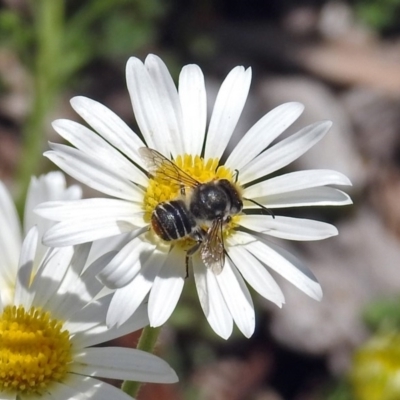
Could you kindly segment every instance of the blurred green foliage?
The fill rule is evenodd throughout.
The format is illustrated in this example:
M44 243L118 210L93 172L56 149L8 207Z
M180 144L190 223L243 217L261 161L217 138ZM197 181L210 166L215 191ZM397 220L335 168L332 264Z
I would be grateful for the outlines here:
M166 3L159 0L115 0L111 2L107 0L93 0L84 2L59 0L36 0L29 3L33 6L27 10L0 8L0 45L9 47L15 50L27 65L33 67L40 41L49 39L56 32L52 31L45 32L46 37L40 37L38 23L43 17L43 13L49 13L52 20L58 19L57 26L53 26L54 29L62 29L62 36L59 51L63 54L60 75L70 76L87 63L97 57L111 58L116 57L127 57L143 48L153 45L156 40L159 20L166 12ZM57 9L53 6L48 3L58 3ZM57 65L59 60L52 60Z
M373 303L367 307L364 313L364 320L371 330L380 332L385 331L391 331L395 330L400 332L400 298L396 298L398 299L381 300Z
M44 144L44 134L46 130L47 118L62 91L76 79L80 70L94 60L101 58L111 60L120 58L124 61L133 54L137 54L155 45L159 29L159 22L166 10L165 2L161 0L96 0L81 1L74 0L32 0L13 7L0 6L0 47L12 50L31 73L33 84L32 110L23 127L23 146L17 179L19 190L17 202L18 209L22 212L26 191L32 174L39 174ZM8 90L3 84L2 91Z
M355 8L356 12L361 19L370 26L378 30L385 30L398 27L400 14L400 0L357 0Z
M328 394L325 394L323 398L327 400L354 400L354 399L351 392L351 388L348 382L344 381L340 381L333 389L330 389Z

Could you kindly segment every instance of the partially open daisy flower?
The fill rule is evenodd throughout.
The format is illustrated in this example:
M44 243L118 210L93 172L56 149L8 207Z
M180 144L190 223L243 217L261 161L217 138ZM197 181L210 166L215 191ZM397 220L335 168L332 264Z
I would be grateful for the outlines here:
M201 305L209 323L218 334L225 338L230 336L234 321L246 337L251 336L255 326L254 307L245 281L264 297L281 307L285 297L268 270L273 270L284 277L312 298L319 300L322 295L321 287L311 273L295 258L269 240L269 236L294 240L319 240L338 234L334 226L318 221L278 216L274 209L315 205L342 205L352 203L344 192L327 185L350 185L350 181L341 173L329 170L309 170L268 177L303 154L323 137L332 124L326 121L313 124L272 146L267 148L304 111L300 103L288 103L274 109L259 120L244 136L222 165L220 161L243 109L248 94L252 70L237 66L228 74L219 91L207 130L206 95L203 75L198 65L187 65L181 70L178 91L165 65L158 57L149 54L144 64L135 57L127 62L127 83L136 119L144 141L106 107L88 98L78 97L71 100L72 107L94 130L68 120L56 120L53 125L57 132L76 148L54 143L46 156L70 175L91 187L112 197L42 204L37 210L41 215L59 222L46 233L44 243L54 246L63 246L91 241L125 232L131 232L131 240L97 277L105 284L116 290L110 305L107 321L110 326L123 323L148 296L150 326L159 326L167 320L175 308L185 282L188 254L196 285ZM194 194L204 202L211 202L208 212L192 206ZM199 187L209 188L210 182L217 191L201 191Z
M0 181L0 282L1 291L0 298L3 302L9 302L14 295L15 277L16 276L23 238L33 226L37 226L38 232L40 239L37 243L33 272L35 272L41 261L47 249L41 242L41 238L44 232L52 226L54 222L43 219L34 213L33 209L39 204L46 201L67 200L75 200L81 198L81 188L76 185L71 186L67 188L66 184L65 177L61 172L51 172L39 177L32 177L28 190L25 205L23 226L21 226L12 198L4 184Z

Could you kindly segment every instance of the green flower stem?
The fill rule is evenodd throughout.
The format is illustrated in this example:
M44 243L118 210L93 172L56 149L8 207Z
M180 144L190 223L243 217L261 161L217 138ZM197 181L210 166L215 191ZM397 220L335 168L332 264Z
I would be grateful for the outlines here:
M143 330L138 343L137 349L148 352L153 353L161 328L162 327L152 328L148 326L143 329ZM124 392L133 397L136 397L139 392L142 383L140 382L128 381L124 381L121 388Z
M19 194L17 202L18 210L22 214L26 191L30 181L31 175L39 172L39 166L42 159L43 146L48 114L54 105L55 99L64 79L59 73L63 60L62 40L64 29L64 0L35 0L31 2L34 19L35 39L37 48L34 58L34 93L32 101L32 110L23 130L23 144L21 158L17 175L19 186Z

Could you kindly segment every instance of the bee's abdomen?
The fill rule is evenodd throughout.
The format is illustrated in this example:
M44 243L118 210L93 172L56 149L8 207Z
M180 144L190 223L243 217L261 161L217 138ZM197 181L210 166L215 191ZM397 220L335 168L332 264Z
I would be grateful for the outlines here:
M152 214L151 223L154 232L164 240L169 241L180 239L190 234L196 225L195 220L187 209L185 203L181 200L174 200L169 202L164 202L157 205Z

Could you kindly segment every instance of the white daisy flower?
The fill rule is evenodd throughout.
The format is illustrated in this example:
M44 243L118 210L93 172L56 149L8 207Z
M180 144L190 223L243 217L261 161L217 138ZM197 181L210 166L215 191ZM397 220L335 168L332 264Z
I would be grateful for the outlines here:
M95 277L113 257L113 253L104 255L84 270L91 245L72 246L48 250L34 273L39 234L38 228L34 226L27 232L14 267L15 250L19 247L18 238L19 230L14 206L4 186L0 183L0 216L2 224L0 247L4 255L10 257L0 259L0 399L28 399L32 400L85 398L96 399L132 399L127 394L95 378L107 378L150 382L171 383L177 381L176 374L163 360L139 350L113 347L92 348L94 346L142 328L149 323L146 307L142 305L120 328L107 328L104 321L111 298L110 294L97 301L93 301L103 286ZM34 185L41 185L47 178L39 178ZM11 252L3 252L10 245Z
M327 185L351 185L349 179L339 172L328 170L308 170L270 177L274 173L300 156L321 139L332 125L327 121L313 124L272 146L268 147L304 111L300 103L288 103L274 109L259 120L244 136L222 166L220 161L243 109L248 94L252 70L237 66L230 72L220 88L207 130L206 95L203 75L198 65L187 65L181 70L178 91L165 65L158 57L149 54L144 64L135 57L127 62L127 83L136 119L144 141L110 110L95 101L82 97L71 99L72 107L94 130L69 120L56 120L53 125L56 131L76 148L54 143L46 156L74 178L111 197L42 204L37 210L40 215L59 222L44 235L45 245L63 246L87 242L131 231L131 240L97 277L105 284L116 290L110 305L107 321L110 326L123 323L147 297L150 325L159 326L167 320L176 306L184 285L186 273L185 258L189 248L194 277L201 305L211 327L224 339L230 336L234 322L246 337L252 336L255 326L254 306L245 281L262 296L280 306L284 303L284 296L268 269L274 270L312 298L319 300L322 295L321 287L311 273L294 257L270 241L268 237L296 240L319 240L338 234L334 226L318 221L279 216L270 209L316 205L342 205L351 203L348 194ZM188 213L193 216L191 202L201 183L215 182L217 187L224 180L225 205L217 218L205 217L199 212L194 221L200 228L179 226L179 214ZM167 234L161 232L168 220L173 222ZM182 239L168 240L185 232L190 233ZM232 196L239 198L233 208ZM161 202L168 205L161 210ZM175 211L179 205L183 210Z
M93 277L108 263L114 253L105 255L90 266L81 274L82 269L86 265L90 249L89 245L48 250L39 242L40 235L50 224L32 213L32 208L44 200L77 199L82 195L78 186L66 187L64 175L58 171L36 178L32 178L26 201L23 233L20 226L19 220L13 201L5 186L0 182L0 284L0 397L6 399L54 399L71 399L83 394L89 398L131 399L131 397L113 387L90 377L92 376L153 382L176 382L176 376L166 363L151 355L135 350L112 348L94 349L90 347L137 330L148 324L147 310L143 305L118 329L107 329L104 320L112 296L105 296L101 300L88 304L101 289L103 285ZM21 237L26 234L26 239L22 242Z

